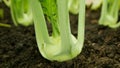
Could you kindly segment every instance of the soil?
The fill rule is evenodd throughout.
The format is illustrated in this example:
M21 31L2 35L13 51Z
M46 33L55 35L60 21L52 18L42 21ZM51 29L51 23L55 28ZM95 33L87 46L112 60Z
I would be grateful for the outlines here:
M100 16L100 10L94 11L92 11L88 9L86 12L86 19L85 36L85 40L83 49L81 53L75 58L71 60L64 62L52 62L47 60L42 57L38 50L38 49L35 37L34 27L33 25L28 27L19 26L17 27L13 24L10 13L10 9L2 3L0 3L0 8L3 8L4 10L4 18L0 20L1 23L6 23L11 25L13 27L9 28L5 27L0 27L0 68L120 68L120 28L115 29L111 29L111 28L99 25L98 24L98 20ZM71 13L70 17L71 21L72 32L76 37L77 33L77 15L72 15Z

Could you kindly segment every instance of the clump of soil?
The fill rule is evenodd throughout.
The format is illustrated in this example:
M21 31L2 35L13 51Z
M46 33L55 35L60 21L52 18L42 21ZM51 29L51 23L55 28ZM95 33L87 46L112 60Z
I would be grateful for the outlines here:
M0 68L120 68L120 28L114 29L112 29L108 27L98 25L98 21L100 14L100 10L96 11L92 11L88 9L86 13L86 20L85 37L85 41L83 49L81 53L77 57L72 60L64 62L52 62L47 60L42 57L38 50L37 44L36 42L34 30L34 26L33 25L28 27L18 26L19 27L14 26L10 14L8 6L7 8L3 3L1 4L0 2L0 8L3 8L4 10L4 19L0 19L1 24L2 23L6 23L12 25L12 27L10 28L4 27L0 27ZM77 15L72 15L71 13L70 19L71 17L71 22L72 32L76 37L77 33Z

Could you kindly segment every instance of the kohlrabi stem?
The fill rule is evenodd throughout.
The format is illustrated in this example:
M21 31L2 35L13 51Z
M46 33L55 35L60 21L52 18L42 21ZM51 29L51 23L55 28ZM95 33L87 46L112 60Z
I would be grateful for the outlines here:
M14 11L15 11L14 6L15 8L14 3L15 3L14 0L11 0L11 6L10 6L12 19L15 26L16 25L17 26L18 25L16 19L16 17Z
M82 50L84 44L84 40L85 28L85 0L81 0L77 1L79 2L79 11L78 24L78 32L77 41L72 48L72 52L71 50L72 53L72 56L77 56L79 53L80 55L80 53Z
M112 17L115 18L116 21L118 19L119 7L119 0L115 0L113 2L115 3L113 3L110 11L110 15L114 16Z
M41 5L42 4L38 1L40 0L30 0L31 2L32 11L33 15L34 23L36 32L36 36L37 40L41 43L43 42L38 40L41 40L41 37L43 39L44 43L49 43L50 42L49 37L48 31L47 28L45 19ZM34 2L34 6L33 4ZM40 35L42 36L39 36Z
M83 46L84 40L85 26L85 0L79 0L79 12L78 25L78 35L77 39L78 39L76 47L78 47L78 50L80 50L76 52L81 52ZM76 50L77 50L77 49L76 48Z
M101 14L101 18L100 16L99 24L105 23L104 22L105 17L106 19L107 12L107 8L108 10L107 5L108 1L107 0L103 0L103 1L102 5L103 3L102 7L101 11L102 9Z
M11 0L11 12L13 20L15 25L18 25L18 21L19 22L23 20L21 19L25 17L23 15L24 13L23 5L24 7L23 3L24 4L22 0Z
M68 53L70 51L71 47L71 36L70 25L69 18L68 5L68 0L57 0L58 12L58 20L60 28L61 44L62 49L61 47L62 50L61 51L65 52L63 53Z

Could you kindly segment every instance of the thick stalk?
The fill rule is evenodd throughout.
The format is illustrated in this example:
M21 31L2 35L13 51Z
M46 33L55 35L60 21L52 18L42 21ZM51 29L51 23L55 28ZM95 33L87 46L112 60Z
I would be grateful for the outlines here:
M100 18L99 23L100 24L104 23L104 19L105 19L107 12L108 7L107 9L107 2L108 4L107 0L103 0L103 2L102 9L100 10L102 10L101 13L101 14Z
M68 5L68 0L57 0L58 10L58 20L60 28L61 44L61 48L62 50L61 51L65 53L69 53L71 48L71 34L70 27L69 18Z
M84 40L84 35L85 31L84 33L85 29L85 0L79 0L80 5L79 6L79 14L78 27L78 40L77 44L79 45L76 45L81 52L83 46Z
M35 26L36 36L37 40L40 40L42 38L43 39L45 43L49 44L50 40L49 41L49 36L46 24L44 16L40 2L37 0L31 0L31 4L33 17L34 22ZM39 35L43 35L41 37ZM38 42L42 43L39 41L38 41ZM33 4L34 2L34 6ZM42 34L40 34L40 33L41 33Z
M119 10L119 1L118 0L114 0L113 3L110 13L110 15L114 16L113 17L116 21L117 22Z
M11 0L11 7L10 5L12 19L13 19L13 23L17 26L18 25L17 22L17 17L15 16L17 16L15 11L17 10L14 8L18 6L15 6L16 2L16 0ZM17 7L17 9L18 9L18 8Z

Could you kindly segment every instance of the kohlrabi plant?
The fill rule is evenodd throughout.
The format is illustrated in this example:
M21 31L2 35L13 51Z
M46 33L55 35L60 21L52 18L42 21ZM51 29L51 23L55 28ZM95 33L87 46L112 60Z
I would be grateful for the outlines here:
M78 55L81 51L83 46L84 40L84 34L85 18L85 0L79 0L80 5L79 6L79 13L78 30L78 34L77 39L71 32L69 16L68 4L68 0L29 0L31 5L33 17L35 30L37 42L39 50L42 56L47 59L51 61L58 61L60 62L72 59ZM53 30L52 35L49 35L48 30L46 24L46 20L44 14L45 12L49 17L48 18L52 25ZM42 3L45 2L47 3ZM53 7L48 7L51 6ZM34 6L33 4L34 2ZM46 6L43 6L44 5ZM45 8L42 8L43 7Z
M25 26L31 25L33 22L32 13L31 12L30 1L28 0L3 0L6 5L10 8L11 14L13 21L16 26L19 24Z
M101 12L101 16L99 20L99 24L101 25L108 26L112 28L116 28L120 26L120 22L118 22L118 16L119 10L120 6L119 8L120 4L120 0L103 0L102 11Z

